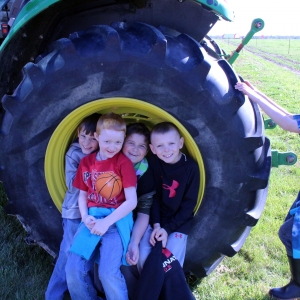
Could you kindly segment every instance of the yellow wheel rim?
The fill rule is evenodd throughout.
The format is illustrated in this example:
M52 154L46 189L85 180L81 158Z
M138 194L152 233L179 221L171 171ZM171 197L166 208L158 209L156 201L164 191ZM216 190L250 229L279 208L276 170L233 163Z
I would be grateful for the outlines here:
M76 136L76 129L83 118L94 113L99 113L104 114L112 111L121 115L125 119L126 123L143 122L150 128L157 123L164 121L168 121L174 123L178 128L185 141L185 147L191 157L197 161L200 171L200 186L197 203L194 211L196 213L200 206L204 194L205 182L205 170L200 150L192 137L181 123L168 113L160 108L146 102L130 98L107 98L90 102L76 109L63 119L54 132L47 147L45 158L45 174L47 186L51 197L57 208L61 211L62 207L62 203L66 192L65 173L64 174L65 155L69 146Z

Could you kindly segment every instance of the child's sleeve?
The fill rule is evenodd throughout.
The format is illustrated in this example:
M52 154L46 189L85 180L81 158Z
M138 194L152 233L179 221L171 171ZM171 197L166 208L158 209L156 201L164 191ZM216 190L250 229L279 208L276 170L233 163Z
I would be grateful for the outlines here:
M198 166L195 162L192 166L189 173L188 180L184 195L180 207L167 224L164 224L163 228L167 231L168 235L169 234L178 230L177 229L189 220L193 218L193 212L196 205L198 196L200 181L200 174Z
M149 163L149 167L151 170L154 182L155 193L153 196L153 202L151 208L150 215L150 219L152 224L161 223L160 216L160 209L161 189L162 184L161 180L161 177L157 174L161 174L159 172L159 161L157 157L153 155L149 157L148 161Z
M293 119L296 120L298 126L299 132L300 130L300 114L296 114L298 115L293 115Z
M148 165L148 168L146 172L138 179L137 189L137 193L138 201L136 209L137 213L143 213L149 215L150 215L150 211L153 201L153 195L155 192L154 177L152 171L152 170Z
M73 182L73 187L74 187L80 190L84 191L88 191L88 187L85 183L83 179L83 161L81 160L78 167L75 178Z
M75 156L68 152L66 155L65 160L65 170L66 184L67 188L71 193L76 191L76 189L77 188L73 187L73 182L75 178L78 168L80 161L80 159L79 158Z

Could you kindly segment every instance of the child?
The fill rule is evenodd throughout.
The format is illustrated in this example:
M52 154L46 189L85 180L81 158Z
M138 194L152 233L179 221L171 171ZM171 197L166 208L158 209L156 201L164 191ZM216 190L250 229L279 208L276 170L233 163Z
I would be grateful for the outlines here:
M120 115L110 113L100 117L98 121L95 136L99 144L99 151L82 159L79 166L74 182L74 186L80 189L79 198L79 205L82 221L74 239L67 262L66 271L68 286L72 299L97 299L97 292L88 273L93 268L95 260L94 253L99 254L99 278L105 291L106 299L119 300L128 299L127 289L124 278L120 271L123 253L127 249L133 224L131 211L135 208L137 202L136 189L136 174L131 161L120 152L124 141L126 130L126 124ZM124 189L113 199L105 199L95 191L95 183L98 175L107 172L113 172L120 176ZM101 239L100 248L94 251Z
M148 167L148 162L146 158L148 151L150 139L150 132L146 125L139 123L134 123L127 126L127 135L122 150L123 154L129 158L133 164L138 180L137 190L138 202L134 217L135 221L126 257L127 262L131 265L136 265L139 260L139 246L141 239L145 232L149 224L150 209L153 201L154 187L154 179L151 171Z
M199 167L195 161L180 151L184 144L184 139L180 135L176 126L169 122L162 122L154 126L151 132L151 142L150 146L151 150L155 155L149 158L149 163L155 175L156 193L153 199L153 204L151 210L151 220L153 224L153 229L149 241L153 247L157 241L162 241L162 246L172 252L178 260L181 266L183 266L185 256L187 239L193 216L193 211L196 204L199 190L200 178ZM144 244L140 247L144 250L150 246Z
M300 210L298 209L300 205L300 192L286 218L279 231L279 236L286 249L292 277L291 281L287 285L283 287L270 289L269 294L272 298L279 299L291 299L300 298L300 247L299 240L300 236L298 232L300 227ZM255 88L247 81L243 82L237 82L235 88L249 97L252 101L256 102L267 115L272 118L272 120L285 130L291 132L300 133L300 116L291 114L277 104L261 92Z
M127 263L132 266L121 266L122 272L126 280L129 295L132 300L139 275L139 272L146 258L142 255L140 255L139 246L141 240L146 230L149 230L149 221L150 209L153 201L154 187L154 179L150 168L149 168L146 156L148 152L150 139L150 130L142 123L134 123L127 126L126 134L127 134L122 150L123 154L131 160L135 169L138 181L137 188L138 204L134 212L134 219L135 221L126 257Z
M49 299L63 299L64 294L67 290L67 287L65 271L65 267L70 246L81 220L78 205L79 190L72 186L77 170L79 163L82 158L98 149L98 143L94 136L94 132L96 131L96 125L99 118L99 114L94 114L87 117L78 125L77 132L78 139L72 143L65 157L65 170L67 190L62 206L62 212L64 235L60 247L60 252L47 288L45 295L46 300Z

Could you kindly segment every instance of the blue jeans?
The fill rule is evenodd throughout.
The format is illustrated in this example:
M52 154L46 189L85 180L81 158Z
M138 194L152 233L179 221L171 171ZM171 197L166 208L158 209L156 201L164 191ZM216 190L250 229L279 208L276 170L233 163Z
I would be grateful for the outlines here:
M67 290L67 286L65 268L68 256L68 252L70 248L75 234L82 219L67 219L63 218L63 226L64 232L62 241L60 247L59 255L57 260L51 277L45 294L45 300L63 300L64 294Z
M66 267L66 274L69 291L72 299L77 300L77 299L84 300L88 299L97 300L97 292L94 286L93 281L90 276L90 271L94 267L95 257L98 251L99 253L99 264L98 275L104 289L107 300L128 300L128 295L125 280L121 273L120 268L122 263L123 245L118 231L116 225L112 225L105 234L101 237L100 246L95 252L89 261L71 252L70 251Z

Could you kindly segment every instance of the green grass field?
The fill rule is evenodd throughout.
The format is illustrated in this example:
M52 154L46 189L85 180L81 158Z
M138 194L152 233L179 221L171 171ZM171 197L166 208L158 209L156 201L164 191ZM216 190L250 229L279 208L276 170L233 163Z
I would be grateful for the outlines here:
M258 223L254 228L240 252L232 258L225 258L213 273L204 279L195 281L191 287L197 299L228 300L250 300L269 299L267 293L270 287L285 285L289 279L289 271L284 248L278 238L277 232L299 190L298 178L300 173L299 161L293 166L282 166L272 169L269 185L269 193L265 209ZM52 259L44 250L36 246L28 246L24 241L26 234L22 227L14 217L6 216L2 209L0 209L0 216L2 227L0 234L1 245L0 250L0 299L7 299L42 299L53 268ZM264 92L292 113L300 113L299 101L300 97L300 77L286 68L251 54L244 49L235 64L235 71L244 78L249 80ZM300 151L299 135L287 133L277 127L273 130L269 130L265 133L271 140L272 148L281 151L294 151L297 155ZM233 50L232 46L223 41L221 45L229 54ZM0 188L0 205L5 205L5 195ZM273 40L270 49L279 48Z
M300 64L300 39L253 39L246 45L246 49L249 47L257 49L274 55L280 55L292 59L297 60ZM223 48L226 49L231 42L237 45L241 43L241 39L229 39L229 43L227 39L223 40L216 40L218 44L223 44Z
M252 39L245 47L244 49L250 51L254 54L256 54L266 59L276 63L280 65L285 68L300 72L300 39ZM229 54L241 43L242 39L235 39L223 40L218 39L216 43L220 44L227 54ZM245 52L242 50L242 54Z

